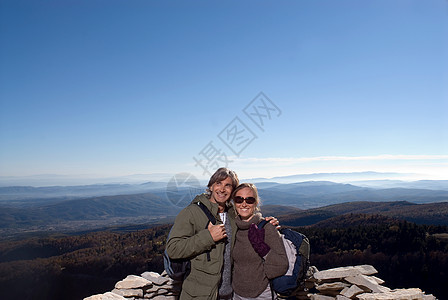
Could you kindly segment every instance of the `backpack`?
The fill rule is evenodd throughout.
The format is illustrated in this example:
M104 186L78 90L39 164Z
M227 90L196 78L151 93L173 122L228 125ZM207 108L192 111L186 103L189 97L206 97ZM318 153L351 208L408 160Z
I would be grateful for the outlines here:
M170 278L177 281L182 281L190 274L191 266L190 259L171 259L165 250L163 254L164 266L165 269ZM208 223L211 222L214 226L216 223L216 219L209 210L202 202L198 201L191 204L191 205L195 205L199 206L206 215L209 220L204 228L208 228ZM210 260L210 253L208 250L207 255L207 259ZM169 234L168 237L169 239Z
M309 257L310 253L310 246L308 238L304 235L288 228L281 228L279 231L283 241L288 259L289 264L288 271L283 275L270 280L272 290L277 293L279 297L288 297L293 296L296 292L304 289L305 285L306 274L310 265ZM263 228L268 223L265 219L258 224L258 228Z

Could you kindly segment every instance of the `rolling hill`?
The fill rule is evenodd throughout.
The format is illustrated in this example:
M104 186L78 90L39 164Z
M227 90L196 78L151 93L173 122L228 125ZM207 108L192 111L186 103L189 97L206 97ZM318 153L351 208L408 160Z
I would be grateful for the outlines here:
M380 202L401 201L406 201L414 203L431 203L448 201L448 191L442 190L396 188L378 189L355 186L350 184L346 184L323 181L307 182L289 184L277 184L269 183L267 187L262 182L259 192L261 198L264 204L272 204L293 206L305 209L315 208L338 203L362 201Z
M350 202L296 212L283 214L278 216L281 221L282 225L289 226L303 226L312 225L317 223L326 224L322 221L326 221L330 224L340 216L344 216L357 214L368 215L379 215L389 219L404 220L420 224L443 225L448 225L448 202L424 204L416 204L403 201L398 202Z
M0 187L0 201L7 202L16 201L15 203L21 202L29 205L33 205L33 202L37 202L47 200L52 202L64 200L97 196L106 196L133 194L149 192L153 192L156 190L161 190L165 191L167 183L163 182L149 182L141 184L98 184L75 186L52 186L44 187L22 186L16 186Z
M145 223L158 220L167 216L175 216L181 209L172 205L166 199L151 193L144 193L142 194L127 195L105 196L71 200L37 207L18 208L12 207L0 207L0 233L10 235L18 232L41 231L71 231L84 230L110 226L120 224L128 224Z
M0 193L4 200L0 202L0 233L14 234L15 232L56 231L68 231L91 230L96 228L157 222L162 218L176 216L179 211L189 203L199 189L188 187L181 187L169 190L161 183L150 182L137 185L98 185L67 187L45 187L41 188L25 187L0 187ZM379 214L393 218L402 218L417 223L448 224L446 217L447 213L448 191L440 190L401 188L391 188L383 189L362 187L351 184L336 183L327 181L314 181L285 184L265 181L257 183L264 214L282 217L282 224L298 226L314 224L342 214ZM92 197L80 197L84 194L100 194ZM442 186L443 182L431 183L436 186ZM112 195L101 195L104 193L119 193ZM426 186L432 182L422 182ZM142 190L146 192L136 193Z

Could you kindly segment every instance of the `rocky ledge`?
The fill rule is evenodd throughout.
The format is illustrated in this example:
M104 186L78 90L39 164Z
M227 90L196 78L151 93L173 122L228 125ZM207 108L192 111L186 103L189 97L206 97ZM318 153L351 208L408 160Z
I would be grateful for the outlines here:
M349 299L370 300L393 300L397 299L402 300L436 300L436 296L425 294L420 288L398 289L391 289L383 285L384 281L373 275L377 274L377 270L371 265L361 265L355 266L343 267L319 271L313 265L309 270L304 290L300 291L295 295L297 299L326 300L345 300ZM171 300L177 300L181 289L181 282L173 281L164 271L161 275L155 272L145 272L139 276L135 275L129 275L124 279L116 283L115 288L110 292L91 296L83 299L86 300L138 300L151 299L160 300L164 299Z
M391 289L383 285L385 281L373 275L378 273L376 269L370 265L360 265L356 266L343 267L320 271L318 271L315 267L311 267L309 271L310 275L306 282L305 286L309 291L316 290L318 293L307 293L304 291L300 292L297 298L300 299L325 300L329 299L346 300L350 299L371 300L377 299L390 300L400 299L401 300L436 300L435 296L425 294L420 288L400 289Z

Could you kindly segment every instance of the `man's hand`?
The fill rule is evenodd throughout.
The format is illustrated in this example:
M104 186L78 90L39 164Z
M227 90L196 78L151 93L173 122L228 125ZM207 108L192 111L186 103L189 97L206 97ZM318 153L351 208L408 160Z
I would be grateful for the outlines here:
M273 226L275 226L277 230L281 228L281 225L280 227L279 222L277 218L270 216L271 217L266 217L265 220L270 222Z
M224 224L222 224L214 225L210 222L208 226L208 229L212 237L215 242L219 241L222 239L227 237L225 229Z

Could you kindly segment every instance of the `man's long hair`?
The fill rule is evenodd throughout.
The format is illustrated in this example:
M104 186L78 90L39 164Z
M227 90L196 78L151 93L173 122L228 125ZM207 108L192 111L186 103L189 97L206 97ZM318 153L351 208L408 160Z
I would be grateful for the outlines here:
M207 193L210 197L211 193L210 189L213 184L219 181L224 181L227 177L231 178L232 182L232 192L239 184L239 180L237 174L233 171L227 168L223 167L221 167L212 175L207 186Z

